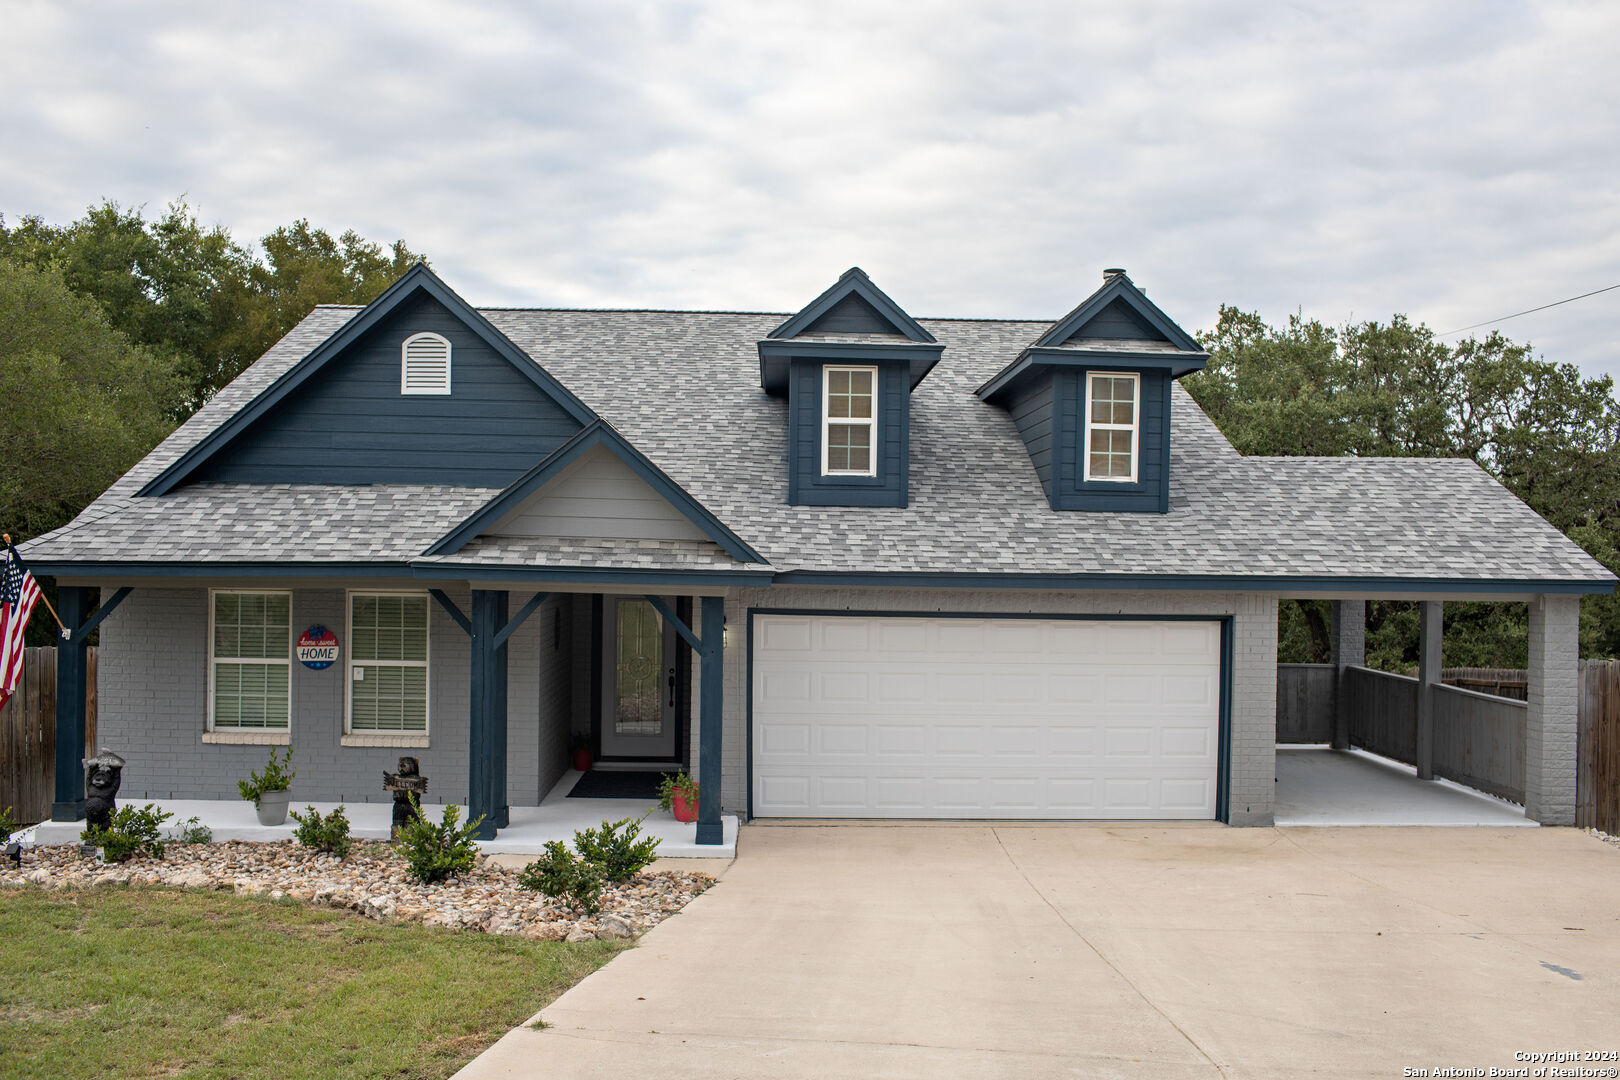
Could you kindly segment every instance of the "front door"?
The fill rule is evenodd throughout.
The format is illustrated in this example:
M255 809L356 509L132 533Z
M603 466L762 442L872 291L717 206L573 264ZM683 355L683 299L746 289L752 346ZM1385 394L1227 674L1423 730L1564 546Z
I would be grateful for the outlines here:
M602 680L601 757L649 760L677 760L675 632L646 599L608 596L603 599Z

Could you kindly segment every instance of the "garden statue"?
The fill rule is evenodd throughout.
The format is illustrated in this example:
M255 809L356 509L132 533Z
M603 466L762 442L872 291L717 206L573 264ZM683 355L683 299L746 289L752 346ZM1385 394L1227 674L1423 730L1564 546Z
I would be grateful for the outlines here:
M427 778L420 775L420 766L417 757L403 756L399 758L397 775L384 771L384 789L392 792L394 801L391 834L391 839L397 839L402 829L409 824L415 815L412 804L412 795L416 796L419 804L421 795L426 793L428 785Z
M126 763L122 757L103 747L97 757L85 759L86 775L86 793L85 808L87 824L91 826L107 827L115 807L115 797L120 787L122 769Z

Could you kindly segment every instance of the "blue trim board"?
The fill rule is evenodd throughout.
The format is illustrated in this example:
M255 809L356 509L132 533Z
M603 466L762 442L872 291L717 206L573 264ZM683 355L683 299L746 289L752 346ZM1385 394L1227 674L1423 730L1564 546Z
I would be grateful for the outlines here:
M1230 825L1230 801L1232 753L1231 749L1232 731L1233 680L1235 628L1234 616L1227 616L1221 619L1221 663L1216 811L1216 820Z
M813 343L779 342L766 340L758 343L761 388L768 394L780 395L786 392L789 382L789 369L793 359L823 360L829 363L866 363L898 359L908 361L908 390L914 390L940 361L944 346L916 344L889 344L854 342L840 343Z
M468 329L543 391L577 422L586 426L598 418L590 409L445 284L423 263L417 263L373 302L244 406L197 442L137 493L142 496L163 495L182 483L215 454L306 382L418 291L427 293L465 323Z
M774 573L771 584L804 584L883 587L1078 589L1300 592L1365 592L1396 596L1408 593L1563 594L1608 594L1614 592L1614 583L1579 580L1398 578L1353 576L1325 577L1165 574L1161 575L923 572L858 572L797 570Z
M537 592L530 599L496 634L494 644L495 648L503 648L511 637L522 625L544 602L550 594L543 592Z
M1172 343L1189 352L1203 353L1202 346L1147 298L1123 272L1112 278L1071 312L1059 320L1034 343L1034 347L1059 346L1116 300L1121 300L1146 322L1160 332Z
M606 448L721 548L740 562L764 563L765 559L648 459L604 420L595 420L429 548L424 554L431 556L452 554L462 549L483 530L496 522L590 450L599 446Z
M693 649L702 654L703 644L701 640L686 622L677 615L660 596L648 594L644 598L672 627L688 644Z
M819 318L851 294L858 295L894 326L896 331L915 342L933 343L936 339L902 309L858 267L851 267L830 287L798 313L769 333L768 337L776 339L790 338L802 332Z
M39 562L31 565L35 574L91 578L293 578L403 578L465 582L469 580L590 583L650 586L754 586L801 584L880 587L1079 589L1299 592L1355 592L1397 596L1413 593L1445 593L1611 595L1616 583L1585 580L1394 578L1362 576L1332 577L1308 576L1060 574L920 572L621 570L542 566L459 564L442 562L401 564L200 563Z
M749 821L754 818L754 619L756 615L883 617L929 619L986 619L1063 621L1094 621L1213 622L1220 624L1220 685L1217 778L1215 820L1229 824L1230 772L1231 766L1233 648L1235 619L1232 615L1166 614L1052 613L913 611L750 607L746 610L745 677L745 761L747 792L746 811Z
M1208 353L1176 354L1089 350L1085 351L1031 347L974 392L981 400L990 401L1026 375L1042 368L1067 368L1128 371L1166 371L1175 379L1207 367Z

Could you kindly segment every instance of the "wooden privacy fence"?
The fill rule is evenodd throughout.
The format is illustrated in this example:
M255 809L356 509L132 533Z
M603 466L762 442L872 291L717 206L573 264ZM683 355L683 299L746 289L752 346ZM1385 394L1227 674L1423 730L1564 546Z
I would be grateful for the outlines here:
M1277 717L1276 742L1281 743L1324 743L1331 741L1337 689L1337 667L1332 664L1278 664Z
M1577 789L1577 825L1596 828L1611 834L1620 834L1620 661L1580 661L1581 692L1580 703L1579 767Z
M0 710L0 809L11 806L13 818L24 824L48 819L55 792L56 649L52 646L25 649L23 672L13 695ZM96 685L97 648L87 648L86 747L95 748L97 705Z

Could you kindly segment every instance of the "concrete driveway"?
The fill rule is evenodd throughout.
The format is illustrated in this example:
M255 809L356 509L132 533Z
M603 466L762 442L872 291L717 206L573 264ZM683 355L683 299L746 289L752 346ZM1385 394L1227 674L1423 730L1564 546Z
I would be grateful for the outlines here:
M1401 1077L1404 1069L1516 1067L1515 1052L1620 1049L1620 850L1575 829L1231 829L1218 826L1052 826L743 827L736 861L716 887L542 1012L548 1029L518 1028L462 1072L460 1077L1156 1077Z

